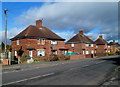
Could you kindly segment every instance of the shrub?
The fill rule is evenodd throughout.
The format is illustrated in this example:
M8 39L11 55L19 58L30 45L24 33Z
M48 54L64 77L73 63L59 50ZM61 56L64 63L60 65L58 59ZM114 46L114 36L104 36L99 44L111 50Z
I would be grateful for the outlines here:
M69 60L70 58L70 56L63 55L59 55L61 56L58 56L59 60Z
M18 50L17 51L17 55L21 57L24 52L22 49L22 47Z
M28 59L30 59L30 57L25 57L27 58L20 58L21 62L22 63L27 62Z
M51 54L48 59L50 61L55 61L59 60L58 56L54 54Z
M116 53L110 52L108 52L108 55L114 55Z
M116 51L116 55L120 55L120 51Z
M18 64L18 61L17 60L13 60L12 62L11 60L11 64Z
M21 57L23 58L30 57L29 55L25 54Z

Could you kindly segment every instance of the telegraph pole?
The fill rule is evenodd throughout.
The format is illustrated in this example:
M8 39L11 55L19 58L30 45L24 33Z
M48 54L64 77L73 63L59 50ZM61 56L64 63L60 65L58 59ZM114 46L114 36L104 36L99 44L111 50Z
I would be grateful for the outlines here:
M4 10L5 18L5 39L4 37L5 41L5 60L7 57L7 21L8 9L6 9Z

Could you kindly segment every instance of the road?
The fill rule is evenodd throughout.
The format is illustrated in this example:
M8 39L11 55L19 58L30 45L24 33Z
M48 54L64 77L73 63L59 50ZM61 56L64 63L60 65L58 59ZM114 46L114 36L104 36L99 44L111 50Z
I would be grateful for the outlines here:
M4 71L3 69L2 78L3 76L2 83L4 85L102 85L100 84L104 83L105 79L108 78L114 69L117 67L118 63L119 57L115 56L110 56L112 57L95 58L91 58L76 60L63 61L51 62L46 62L41 64L47 65L45 67L41 67L40 64L42 63L32 64L28 64L32 67L26 68L22 68L14 70L10 70ZM28 66L26 65L25 65L23 66Z

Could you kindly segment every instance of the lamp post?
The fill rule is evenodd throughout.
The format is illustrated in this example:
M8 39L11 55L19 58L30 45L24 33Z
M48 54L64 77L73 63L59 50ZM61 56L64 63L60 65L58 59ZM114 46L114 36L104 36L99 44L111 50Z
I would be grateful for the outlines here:
M8 9L6 9L4 10L5 18L5 39L4 37L5 41L5 58L7 58L7 46L6 48L7 44L7 19Z

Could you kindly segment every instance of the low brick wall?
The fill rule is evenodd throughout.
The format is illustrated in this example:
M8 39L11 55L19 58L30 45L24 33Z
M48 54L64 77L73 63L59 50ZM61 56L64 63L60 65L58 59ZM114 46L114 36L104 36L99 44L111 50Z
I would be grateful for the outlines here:
M2 61L2 65L8 65L8 59L3 59Z
M106 56L108 54L104 53L97 53L96 56L99 57Z
M93 55L92 54L88 54L84 56L87 58L93 58Z
M81 59L85 58L85 55L70 55L70 60L77 59Z

